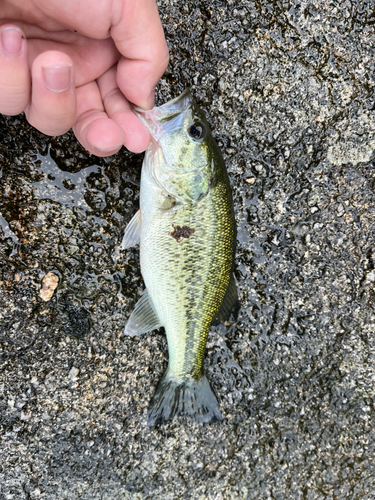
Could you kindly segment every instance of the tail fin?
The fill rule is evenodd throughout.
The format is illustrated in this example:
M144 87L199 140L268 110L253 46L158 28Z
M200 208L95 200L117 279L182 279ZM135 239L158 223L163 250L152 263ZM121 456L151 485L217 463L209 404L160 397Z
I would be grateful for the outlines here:
M198 381L192 378L184 379L176 379L169 375L168 369L157 386L153 399L151 400L147 416L147 422L150 427L167 421L179 415L189 415L195 418L198 422L209 423L221 420L221 415L218 402L212 390L206 377L203 375Z

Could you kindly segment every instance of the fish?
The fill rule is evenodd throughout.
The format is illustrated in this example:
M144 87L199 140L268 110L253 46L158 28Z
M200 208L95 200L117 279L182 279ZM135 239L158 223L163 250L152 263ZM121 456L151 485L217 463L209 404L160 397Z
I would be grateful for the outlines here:
M146 288L126 323L124 335L134 336L149 332L162 326L166 331L169 358L167 370L158 384L147 413L147 424L152 427L176 417L187 415L204 424L222 420L218 401L203 371L203 361L207 337L211 323L234 318L240 307L233 273L236 241L236 227L230 183L222 155L203 112L193 99L189 87L180 96L160 106L147 111L137 107L132 109L150 132L151 140L142 165L140 191L140 208L126 227L122 246L125 250L140 243L140 267Z

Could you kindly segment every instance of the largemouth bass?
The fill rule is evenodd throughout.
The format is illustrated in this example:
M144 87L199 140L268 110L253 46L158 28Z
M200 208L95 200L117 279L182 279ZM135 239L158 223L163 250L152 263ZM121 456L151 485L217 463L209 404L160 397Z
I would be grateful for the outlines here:
M167 335L169 358L168 368L158 385L148 411L148 425L152 426L182 414L192 415L198 421L206 423L221 419L218 402L203 372L203 360L208 331L213 320L225 320L237 309L238 301L233 272L236 232L232 199L227 172L220 152L203 113L192 99L189 88L177 98L161 106L148 111L135 108L135 112L149 130L152 138L142 166L140 194L140 209L127 226L122 248L128 248L140 242L140 263L146 289L127 322L124 333L131 336L141 334L163 326Z

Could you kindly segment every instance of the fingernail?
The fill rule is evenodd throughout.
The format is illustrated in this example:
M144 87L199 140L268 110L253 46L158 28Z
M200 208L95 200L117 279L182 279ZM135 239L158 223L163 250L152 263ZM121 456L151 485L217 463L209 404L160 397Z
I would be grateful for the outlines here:
M146 99L139 104L137 104L138 106L139 107L145 110L148 110L153 108L154 107L155 91L153 90L147 99Z
M14 27L8 27L1 30L1 42L3 50L6 54L16 56L20 55L22 51L23 39L23 33L18 29Z
M154 107L155 97L155 90L153 90L149 96L147 100L148 109L152 109Z
M70 87L71 83L71 74L72 76L71 66L55 66L51 67L43 68L43 74L45 82L46 87L53 92L58 93L65 91Z

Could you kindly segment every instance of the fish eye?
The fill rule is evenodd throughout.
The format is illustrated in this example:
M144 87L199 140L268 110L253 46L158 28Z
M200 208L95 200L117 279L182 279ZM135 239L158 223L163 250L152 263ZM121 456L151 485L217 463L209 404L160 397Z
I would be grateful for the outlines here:
M190 126L188 130L189 135L195 140L198 141L204 138L206 134L206 128L204 124L200 122L197 122Z

